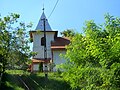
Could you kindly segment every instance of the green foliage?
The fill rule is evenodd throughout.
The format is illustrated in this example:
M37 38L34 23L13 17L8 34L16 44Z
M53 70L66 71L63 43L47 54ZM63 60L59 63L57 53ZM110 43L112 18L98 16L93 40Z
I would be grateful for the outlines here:
M44 76L46 75L43 73L29 74L31 73L26 74L22 73L25 71L17 70L13 71L15 70L7 70L7 74L3 76L5 77L3 78L5 83L2 83L2 85L0 89L1 90L25 90L23 83L19 80L18 75L20 75L21 79L27 84L30 90L34 89L35 90L71 90L69 84L68 84L63 80L64 79L56 76L54 76L54 73L48 73L48 79L46 80Z
M15 67L16 65L20 67L22 67L23 63L24 65L25 63L28 59L29 57L30 59L30 48L28 44L29 44L29 38L28 40L29 34L27 30L28 29L33 25L31 23L27 25L23 22L19 22L18 18L21 16L18 14L11 13L10 15L4 17L0 16L0 71L2 74L5 70L7 68L12 69L10 68L14 69L14 65Z
M75 36L76 33L75 32L73 29L66 29L68 30L64 30L64 31L60 33L63 37L71 37Z
M37 73L39 74L34 74L30 75L31 78L36 81L39 85L38 87L42 88L38 90L71 90L69 84L66 83L63 79L64 78L61 78L55 75L54 77L54 73L48 73L48 80L46 81L44 77L44 73Z
M2 85L0 87L1 90L24 90L19 82L19 80L13 75L9 75L11 74L4 73L2 80Z
M93 22L95 21L90 21L86 22L86 26L84 27L84 31L85 35L80 34L76 34L72 39L70 45L67 46L67 52L65 56L65 57L67 60L66 64L63 65L64 71L62 75L63 75L65 80L70 83L72 88L74 89L91 90L119 90L120 88L120 84L119 86L120 80L120 37L120 18L115 18L113 17L108 14L106 15L105 16L105 21L104 25L97 25Z

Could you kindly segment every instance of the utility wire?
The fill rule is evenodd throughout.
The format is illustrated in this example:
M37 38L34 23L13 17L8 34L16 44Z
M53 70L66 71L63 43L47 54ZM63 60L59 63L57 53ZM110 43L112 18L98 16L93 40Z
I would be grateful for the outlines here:
M53 9L50 14L48 18L49 19L54 11L59 1L60 0L57 0Z

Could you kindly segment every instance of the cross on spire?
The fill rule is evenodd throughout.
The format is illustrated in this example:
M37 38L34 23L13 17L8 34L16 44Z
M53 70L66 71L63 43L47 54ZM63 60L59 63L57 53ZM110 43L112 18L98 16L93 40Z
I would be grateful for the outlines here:
M43 9L42 9L44 13L45 8L44 7L44 3L43 5Z

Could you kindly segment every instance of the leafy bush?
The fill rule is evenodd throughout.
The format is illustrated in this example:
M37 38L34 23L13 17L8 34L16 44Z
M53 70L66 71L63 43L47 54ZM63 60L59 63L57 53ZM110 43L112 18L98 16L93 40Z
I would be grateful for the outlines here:
M73 89L92 90L119 90L120 88L120 45L120 18L114 18L114 17L107 14L105 17L105 21L104 25L97 25L93 22L95 21L90 21L86 22L86 27L84 27L84 31L85 35L80 34L76 34L72 39L70 45L67 46L67 51L65 57L67 60L66 64L63 65L64 71L62 74L63 78L68 82L69 82L71 86Z

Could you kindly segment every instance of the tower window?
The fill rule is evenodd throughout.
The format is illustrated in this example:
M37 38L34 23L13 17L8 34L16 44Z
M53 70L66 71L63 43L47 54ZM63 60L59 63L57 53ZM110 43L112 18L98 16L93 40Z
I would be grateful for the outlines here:
M41 39L41 46L44 46L45 40L43 36Z

